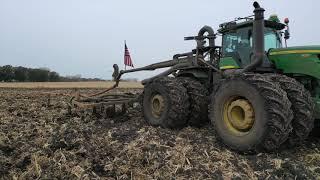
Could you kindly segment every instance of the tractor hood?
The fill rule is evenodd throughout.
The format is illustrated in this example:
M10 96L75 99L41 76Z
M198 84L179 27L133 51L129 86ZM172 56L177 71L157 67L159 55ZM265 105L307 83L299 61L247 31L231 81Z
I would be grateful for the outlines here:
M288 74L307 75L315 78L320 79L320 46L300 46L296 47L283 48L275 49L271 49L269 52L268 57L278 70L281 70L284 74Z
M269 51L269 55L273 56L274 55L280 55L297 54L320 54L320 46L295 46L297 47L282 48L276 49L272 49Z

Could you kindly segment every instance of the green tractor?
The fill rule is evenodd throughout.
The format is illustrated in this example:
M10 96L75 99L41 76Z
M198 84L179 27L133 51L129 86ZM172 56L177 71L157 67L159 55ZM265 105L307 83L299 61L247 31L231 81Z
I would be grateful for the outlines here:
M181 128L188 125L195 126L200 126L210 121L221 141L232 149L242 152L254 152L275 150L284 145L297 145L307 138L314 127L315 119L320 119L320 46L291 47L287 48L282 45L283 35L286 42L289 37L288 20L283 24L274 17L268 20L264 19L264 9L255 1L254 6L254 15L229 22L220 25L220 28L216 34L211 27L205 26L200 30L197 36L188 37L184 40L196 40L197 47L190 52L174 55L172 60L156 63L140 68L119 71L118 66L114 65L115 71L113 76L117 83L114 87L118 84L121 76L127 73L146 70L153 70L161 68L169 68L160 74L148 79L143 80L144 90L141 99L144 118L149 124L166 128ZM222 46L216 46L215 40L218 35L222 35Z

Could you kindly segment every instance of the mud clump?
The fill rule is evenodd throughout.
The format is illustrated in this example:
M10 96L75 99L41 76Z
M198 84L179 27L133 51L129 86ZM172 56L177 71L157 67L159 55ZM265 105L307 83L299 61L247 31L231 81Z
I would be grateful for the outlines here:
M68 97L64 96L72 90L37 90L1 89L0 93L1 99L0 106L0 179L34 179L38 178L45 179L90 179L94 178L109 179L219 179L228 178L232 179L320 179L320 138L311 137L299 147L281 149L278 153L262 153L255 155L246 155L231 151L216 139L213 128L209 124L202 128L187 127L181 130L170 130L150 126L144 121L139 109L130 109L128 114L118 117L102 119L89 114L79 115L68 115L67 110ZM50 106L48 106L48 93L51 94ZM94 90L83 90L93 92Z

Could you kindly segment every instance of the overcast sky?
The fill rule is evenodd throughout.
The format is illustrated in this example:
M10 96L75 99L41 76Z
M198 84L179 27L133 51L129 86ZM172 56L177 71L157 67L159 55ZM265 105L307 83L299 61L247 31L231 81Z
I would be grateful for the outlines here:
M11 64L15 66L38 67L47 67L63 75L71 75L80 74L84 77L97 77L107 79L111 77L112 65L117 62L123 68L124 41L126 39L135 67L169 59L176 53L180 53L188 51L195 46L195 42L184 42L182 37L196 34L203 25L210 25L216 30L220 23L252 14L252 0L191 0L160 0L156 1L148 0L119 0L115 1L107 0L0 0L0 65ZM320 45L319 0L260 0L260 4L266 9L266 15L277 14L282 21L285 17L289 17L292 38L288 41L290 46L299 45ZM136 73L130 76L141 78L152 75L149 73Z

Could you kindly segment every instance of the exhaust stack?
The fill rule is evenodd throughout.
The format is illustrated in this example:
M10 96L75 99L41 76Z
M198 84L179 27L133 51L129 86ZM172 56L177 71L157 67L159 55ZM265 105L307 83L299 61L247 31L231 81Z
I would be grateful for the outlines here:
M251 61L252 63L245 67L242 71L243 72L251 71L257 67L262 64L265 53L264 40L264 13L265 9L261 8L258 2L254 2L253 5L255 9L254 8L254 13L253 32L253 49L254 53L252 58Z

